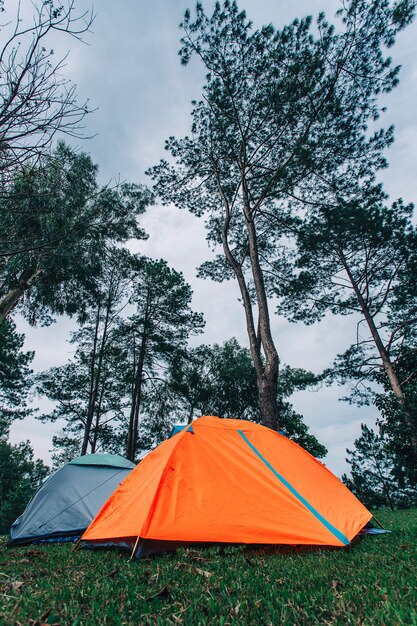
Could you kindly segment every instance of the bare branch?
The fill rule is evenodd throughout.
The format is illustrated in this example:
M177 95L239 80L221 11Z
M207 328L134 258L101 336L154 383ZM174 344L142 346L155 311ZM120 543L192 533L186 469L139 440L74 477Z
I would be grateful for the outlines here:
M1 31L11 32L0 50L0 147L2 154L0 169L0 185L4 188L16 172L27 162L36 162L48 151L55 136L58 131L73 137L83 137L83 119L90 111L88 102L79 103L76 92L76 87L61 75L68 55L53 63L53 50L47 48L50 37L54 32L61 32L83 42L83 36L89 31L94 20L92 11L76 15L74 0L68 0L57 8L48 2L41 2L29 26L23 26L22 6L20 1L15 11L14 26L10 23L0 26Z

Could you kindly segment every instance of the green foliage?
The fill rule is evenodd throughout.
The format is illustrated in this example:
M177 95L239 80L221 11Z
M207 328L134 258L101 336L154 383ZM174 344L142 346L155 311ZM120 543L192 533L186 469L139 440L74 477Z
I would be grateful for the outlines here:
M0 534L8 533L10 526L23 511L27 503L47 475L49 470L40 459L34 461L33 450L28 441L13 446L7 439L8 432L4 425L0 433Z
M279 399L278 406L281 417L279 422L280 430L290 438L306 450L316 458L324 458L327 454L327 450L325 446L319 442L317 438L309 432L309 428L304 422L304 417L296 412L290 403Z
M303 321L308 324L321 319L326 312L345 315L357 314L356 340L344 353L337 356L332 366L325 371L324 376L328 383L349 384L351 392L347 400L359 404L374 404L382 411L381 424L388 438L387 443L399 462L400 456L416 484L417 451L415 397L415 379L417 371L415 352L417 333L417 299L416 282L411 273L416 268L417 246L417 232L412 220L413 205L405 206L400 199L389 208L385 204L386 197L379 186L365 185L359 188L356 181L347 174L341 181L334 179L334 188L339 190L332 204L323 191L320 201L310 207L297 233L297 252L293 260L294 276L284 283L277 278L277 295L281 295L280 312L291 316L292 321Z
M294 263L295 275L288 283L280 285L279 295L285 297L280 310L294 320L309 323L320 320L327 311L337 314L347 315L357 312L363 314L355 287L359 290L371 315L383 315L400 290L399 279L404 272L415 244L416 235L412 223L413 205L405 206L400 199L389 208L383 203L386 197L379 187L366 186L358 188L349 176L349 190L338 190L338 198L331 204L324 199L309 208L305 218L297 230L297 256Z
M40 460L33 461L33 451L28 441L13 446L8 440L9 426L16 419L22 419L32 412L27 406L28 395L32 385L32 370L28 367L33 358L33 352L26 352L22 350L24 342L24 335L17 333L15 324L10 320L6 320L0 326L0 533L7 533L11 523L20 515L28 501L47 474L48 470Z
M124 322L122 332L122 340L125 352L125 378L130 398L130 412L127 436L127 458L134 460L138 444L139 418L146 389L153 380L161 377L161 372L177 355L185 350L189 337L201 333L204 326L203 316L191 310L192 291L182 274L168 267L166 261L136 258L133 262L133 278L130 301L135 310Z
M415 287L411 285L410 267L417 252L416 232L411 220L413 206L404 206L400 200L389 208L382 204L382 200L369 199L370 205L364 196L348 206L337 206L332 210L325 206L310 214L310 219L305 221L298 234L297 276L281 287L282 300L280 311L291 316L293 320L311 323L319 319L328 311L342 315L359 314L356 342L335 359L334 366L325 373L329 382L335 380L353 385L352 401L370 403L375 399L375 387L372 383L379 382L390 389L384 363L388 359L401 385L406 378L401 375L399 360L406 344L415 343L417 327Z
M1 502L0 507L0 531L3 535L9 533L10 528L13 523L23 512L27 504L36 491L37 486L31 484L30 480L24 479L23 480L17 481Z
M413 365L405 374L402 362L408 351L415 350L417 327L417 297L415 276L417 253L417 233L413 220L413 205L405 205L400 198L390 206L386 205L387 197L381 186L375 183L376 173L384 164L383 150L393 141L393 128L377 132L372 138L357 127L356 134L350 134L359 118L351 119L352 105L341 97L339 113L349 128L345 137L350 136L344 163L332 155L334 167L315 179L310 187L293 192L287 206L298 215L292 230L296 244L290 255L276 255L269 268L271 292L280 298L278 311L293 320L310 324L321 319L327 313L358 316L355 341L325 372L326 381L350 385L352 392L348 400L360 404L376 404L383 412L381 425L390 435L387 441L397 460L409 468L417 466L417 444L415 414L415 394L410 385L416 374L417 368ZM379 43L392 46L395 38L390 26L404 27L413 17L415 3L406 3L397 7L387 2L368 3L363 1L347 3L339 13L347 27L355 22L358 29L350 41L358 41L367 32L369 40L352 62L362 64L369 69L374 62L390 81L382 90L389 91L398 83L398 68L389 71L390 62L383 60L384 53ZM359 106L362 120L378 120L379 114L375 107L381 93L378 81L368 75L365 80L370 88ZM354 99L360 95L355 86L342 81L340 96L348 88ZM364 20L368 12L368 19L376 19L369 30ZM385 392L381 394L376 383L380 383ZM351 162L356 150L359 159Z
M246 419L261 423L257 387L256 373L251 359L250 350L241 346L234 337L220 345L202 345L177 356L172 362L168 370L166 379L154 388L145 401L146 417L141 428L141 443L150 447L159 443L166 437L173 424L182 421L190 421L203 415L214 415L224 418ZM295 412L290 402L285 400L295 392L309 387L317 383L317 378L310 372L285 366L280 373L278 386L279 429L316 457L321 459L328 451L309 431L308 427L304 424L303 417Z
M32 384L32 370L30 370L29 365L35 353L23 351L24 335L17 333L15 324L10 320L6 320L0 327L0 420L9 425L15 419L21 419L28 415L30 411L26 406L27 397Z
M120 428L126 427L124 410L127 406L126 397L125 372L121 367L125 354L120 343L120 330L123 323L121 313L129 299L129 285L132 278L131 267L132 259L127 250L114 250L102 260L102 274L93 291L88 296L85 308L83 324L71 337L71 343L76 346L73 358L67 363L37 375L37 391L56 403L52 412L39 418L43 421L65 420L65 425L61 433L54 437L54 463L59 464L88 451L95 452L104 449L109 452L122 452L124 435L120 433ZM86 440L86 449L82 451L84 436Z
M417 252L417 232L413 221L413 205L406 206L400 198L390 206L386 205L387 196L380 185L375 184L376 171L384 165L383 150L393 139L392 128L370 139L358 133L349 148L360 151L361 157L354 165L348 157L344 167L336 166L305 192L293 194L289 204L299 217L294 227L296 248L287 258L277 257L272 264L272 292L281 298L278 310L292 319L310 324L321 319L326 313L359 315L355 342L344 353L337 356L333 366L324 372L328 382L348 383L353 389L349 401L361 404L375 403L382 413L380 423L388 455L395 460L395 469L398 479L406 474L412 484L416 484L417 449L414 382L417 370L414 357L417 328L417 297L415 276ZM355 14L366 32L367 28L362 19L369 10L369 17L376 20L369 32L368 51L360 62L384 63L381 49L373 60L365 58L380 36L390 47L394 42L394 32L381 35L390 23L403 27L413 18L414 2L395 6L385 2L379 3L353 2L344 6L340 13L347 25ZM368 103L374 106L380 91L375 83L376 91L367 93ZM398 83L398 68L390 75L391 84L388 91ZM341 115L348 114L350 105L342 105ZM392 9L392 21L383 22ZM376 109L370 117L379 118ZM376 383L382 386L384 393L380 392Z
M54 466L58 466L80 455L90 405L92 401L91 386L97 384L98 401L93 406L93 420L89 440L90 444L88 452L102 452L123 453L123 443L120 439L119 428L126 428L126 422L123 410L126 405L126 400L123 395L124 388L119 371L120 365L120 352L116 347L107 345L105 359L101 372L97 373L97 365L91 371L91 346L85 340L76 350L72 361L60 367L53 367L37 376L37 391L56 403L55 408L49 413L38 416L43 422L64 420L64 425L58 434L53 436L54 455L53 453ZM85 332L84 339L89 339ZM74 335L72 342L76 340Z
M402 2L404 20L392 19L398 8L385 0L374 2L363 0L346 4L340 13L345 27L338 31L320 14L317 21L318 36L313 35L312 17L295 21L278 32L271 24L254 31L244 11L240 12L236 2L217 3L211 17L206 15L201 4L197 5L195 22L188 11L181 26L184 34L179 54L184 65L194 56L198 56L208 72L202 100L195 102L192 114L192 136L181 139L169 138L165 146L175 159L174 166L164 161L149 171L163 200L207 217L208 241L222 243L221 229L225 225L224 216L229 211L228 238L234 257L244 265L248 263L248 234L245 228L242 204L246 186L251 217L258 226L257 236L264 263L276 252L277 240L289 233L294 219L280 202L298 197L306 201L315 196L324 179L329 190L332 177L346 171L347 161L352 178L360 179L372 164L375 169L385 164L380 151L392 141L392 129L367 135L367 123L380 117L377 95L391 90L397 83L399 70L384 53L384 45L394 43L396 33L412 19L414 2ZM229 278L222 260L213 265L213 278L218 279Z
M147 389L142 402L142 413L138 429L138 446L143 454L153 449L168 438L171 432L173 425L181 419L177 415L176 410L178 399L174 394L169 394L169 390L164 382L153 386L151 390Z
M280 417L279 428L289 437L317 458L322 458L326 456L328 450L309 431L309 429L304 422L303 416L297 413L288 399L293 393L310 388L317 384L319 380L313 373L299 368L292 368L288 366L284 366L281 370L278 382L278 409Z
M361 437L354 441L355 450L347 450L349 456L346 460L351 466L351 477L344 475L341 479L363 503L370 508L377 508L385 506L392 508L399 507L411 507L417 505L417 487L402 477L398 478L397 471L398 460L391 451L387 441L381 434L379 435L362 423L361 427L362 431Z
M182 398L184 405L181 417L191 420L202 415L216 415L222 417L242 419L259 419L259 410L257 396L256 375L248 349L240 346L235 338L224 342L222 346L215 344L213 346L203 345L189 351L185 358L178 359L174 362L169 374L169 385L172 391Z
M23 547L12 551L0 542L0 593L5 594L0 605L0 622L6 624L35 622L40 623L92 626L107 624L114 626L161 625L173 623L231 625L287 624L336 625L356 626L362 624L385 626L389 624L413 626L417 623L415 578L417 515L415 509L408 511L383 511L375 513L385 527L392 530L391 534L362 538L350 547L341 549L274 547L267 548L247 546L179 549L176 554L129 562L126 554L113 550L79 550L74 553L69 545L48 545Z
M56 463L72 458L81 452L104 450L126 454L126 440L133 437L136 443L138 425L135 421L153 381L164 375L163 369L186 347L189 336L201 332L204 323L201 315L190 310L192 291L181 274L168 267L166 263L132 255L127 250L115 250L103 260L103 273L100 281L96 280L96 288L89 296L85 308L84 323L77 332L73 333L71 342L77 346L73 359L65 365L53 368L37 376L37 391L57 403L53 411L40 419L56 421L63 418L66 423L61 433L54 437L54 446L57 450L54 459Z
M127 317L125 323L125 330L127 334L127 347L131 350L131 357L143 338L145 338L147 353L145 368L150 376L161 359L169 362L180 350L185 348L188 338L193 335L201 333L204 326L202 314L193 312L191 308L192 290L189 284L185 282L183 274L169 267L165 260L154 260L143 257L132 257L132 264L133 268L129 302L134 307L132 314Z
M379 160L380 147L391 140L383 131L366 141L364 128L368 119L380 117L376 97L380 92L389 91L396 85L399 68L391 68L391 59L384 57L383 48L387 41L394 42L396 32L408 23L409 18L399 23L392 19L393 7L384 0L372 3L364 0L346 6L341 12L346 29L338 32L320 15L317 22L319 37L313 37L311 17L296 21L277 32L271 24L253 32L244 11L239 12L236 2L217 3L211 17L206 15L201 4L197 5L195 22L188 11L181 26L184 33L180 55L183 64L187 64L193 55L199 56L208 71L203 100L193 103L193 137L177 140L171 137L166 146L176 160L177 171L165 161L151 171L163 198L199 214L222 211L220 193L216 183L216 172L221 176L220 182L230 204L237 207L232 218L240 225L243 216L239 217L241 174L240 165L250 172L251 196L258 209L267 198L273 203L305 178L314 179L314 174L327 173L345 163L347 153L354 167L361 168L373 155ZM210 237L218 241L221 222L209 217ZM173 184L181 173L185 175L181 187ZM404 2L412 16L414 2ZM353 150L360 163L353 164ZM246 245L243 235L240 245Z
M389 449L395 458L395 475L400 482L408 481L413 485L417 485L417 455L415 442L417 434L417 349L403 344L396 362L396 368L399 377L402 382L405 393L405 400L400 403L391 390L385 377L380 375L379 380L385 392L376 394L375 404L382 414L378 422L382 434L385 438Z
M147 237L136 221L151 201L151 194L143 187L126 183L113 188L99 188L96 180L97 168L86 154L76 152L60 142L53 154L44 158L38 166L24 169L15 179L9 193L0 199L0 230L8 235L1 243L0 268L0 315L5 316L19 302L21 310L31 323L50 320L49 314L77 314L82 317L84 304L100 279L104 260L114 246L132 238L141 239Z

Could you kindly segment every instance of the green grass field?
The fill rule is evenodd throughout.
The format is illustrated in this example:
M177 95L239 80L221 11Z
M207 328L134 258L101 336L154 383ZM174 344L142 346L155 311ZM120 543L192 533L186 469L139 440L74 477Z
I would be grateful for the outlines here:
M236 547L197 549L181 549L175 554L128 562L128 554L114 550L100 551L79 550L73 553L71 545L48 545L6 549L6 538L0 539L0 624L37 626L48 624L77 626L160 624L318 624L417 625L417 510L391 512L379 512L378 519L393 532L385 535L364 537L345 549L293 550L289 548L270 548Z

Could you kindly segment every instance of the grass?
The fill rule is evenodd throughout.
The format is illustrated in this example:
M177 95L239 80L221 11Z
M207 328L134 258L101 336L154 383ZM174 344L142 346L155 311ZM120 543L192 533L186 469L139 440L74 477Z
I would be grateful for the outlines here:
M159 624L231 624L247 624L394 625L398 624L417 625L417 545L417 510L391 512L383 511L377 515L381 522L392 530L391 534L364 537L345 549L293 550L289 548L219 547L203 549L183 548L176 553L128 563L128 554L114 550L100 551L81 550L73 553L70 545L42 545L11 549L6 548L6 538L0 539L0 624L38 626L45 624L80 626Z

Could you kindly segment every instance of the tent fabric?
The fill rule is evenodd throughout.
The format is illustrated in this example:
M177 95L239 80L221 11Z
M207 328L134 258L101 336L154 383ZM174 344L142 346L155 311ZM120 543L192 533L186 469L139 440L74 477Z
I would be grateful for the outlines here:
M174 424L169 435L169 438L180 432L187 427L187 425L179 424Z
M137 555L162 550L166 546L209 543L293 544L344 546L348 544L373 516L346 487L321 463L290 439L265 427L246 421L205 416L192 422L192 430L184 429L160 445L148 455L114 492L83 535L81 539L102 545L117 544L133 548L139 536Z
M118 455L100 454L92 454L80 457L68 463L48 477L29 503L23 513L13 524L10 530L10 545L24 544L43 541L63 541L78 539L112 493L133 469L136 465Z
M190 431L192 431L192 424L177 424L173 426L170 433L168 437L169 438L180 432L185 429L187 429Z
M80 465L84 466L89 465L102 466L106 466L116 468L134 469L135 465L132 462L119 455L115 454L86 454L88 455L83 455L72 460L67 464L72 465Z

